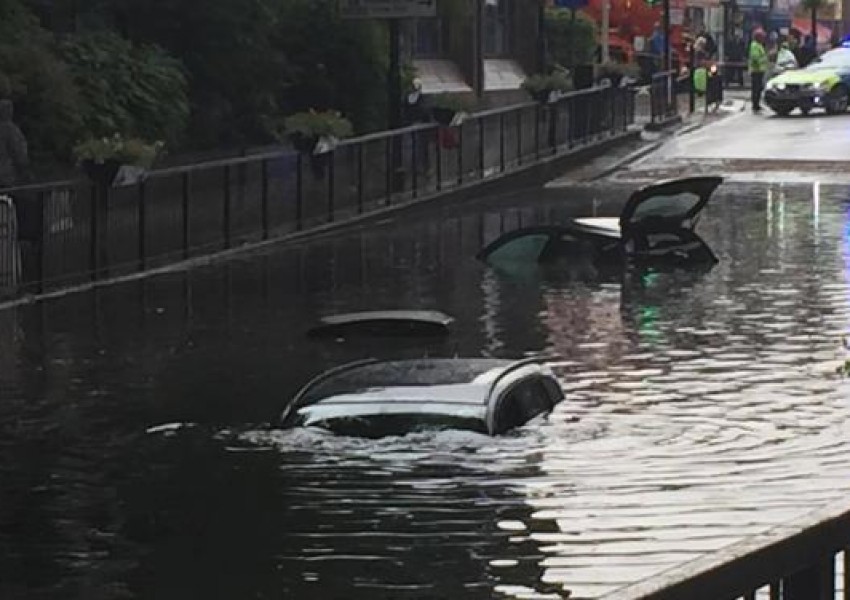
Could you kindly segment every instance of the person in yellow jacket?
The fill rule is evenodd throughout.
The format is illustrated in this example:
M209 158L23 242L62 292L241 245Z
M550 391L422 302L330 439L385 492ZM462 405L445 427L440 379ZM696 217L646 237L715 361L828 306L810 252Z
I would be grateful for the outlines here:
M764 44L766 38L764 31L760 29L754 32L752 40L749 47L748 58L748 64L751 80L752 95L751 96L753 112L757 113L761 111L760 102L764 87L766 73L769 68L769 60Z

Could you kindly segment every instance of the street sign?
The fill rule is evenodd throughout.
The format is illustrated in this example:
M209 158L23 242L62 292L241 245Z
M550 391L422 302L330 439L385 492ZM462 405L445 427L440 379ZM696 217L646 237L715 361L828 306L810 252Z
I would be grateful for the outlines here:
M555 0L555 6L561 8L566 8L576 10L586 7L589 3L589 0Z
M437 16L437 0L340 0L340 13L343 18L384 19L433 17Z

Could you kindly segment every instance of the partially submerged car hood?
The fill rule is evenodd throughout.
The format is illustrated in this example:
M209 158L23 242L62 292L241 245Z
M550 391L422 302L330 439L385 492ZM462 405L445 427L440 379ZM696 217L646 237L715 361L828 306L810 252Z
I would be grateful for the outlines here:
M840 77L838 73L834 70L829 68L821 69L803 69L787 71L770 80L769 87L775 87L779 85L810 85L814 84L833 85L839 81Z

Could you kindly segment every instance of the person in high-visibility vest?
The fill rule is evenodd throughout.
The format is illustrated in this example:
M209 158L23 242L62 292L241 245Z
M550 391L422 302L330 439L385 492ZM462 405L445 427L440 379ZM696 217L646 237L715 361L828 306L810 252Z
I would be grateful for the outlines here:
M748 55L748 65L751 78L752 95L751 93L752 109L755 114L761 111L760 101L763 92L765 75L769 67L769 59L764 44L766 37L764 31L760 29L754 32L753 39L750 44Z

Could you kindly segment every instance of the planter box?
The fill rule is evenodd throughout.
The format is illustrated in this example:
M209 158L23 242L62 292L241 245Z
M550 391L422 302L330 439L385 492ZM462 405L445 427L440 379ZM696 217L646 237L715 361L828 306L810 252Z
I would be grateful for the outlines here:
M83 161L82 166L88 177L94 184L104 187L118 187L136 185L144 180L146 177L148 170L142 167L122 164L118 161L110 159L100 163L90 160Z

